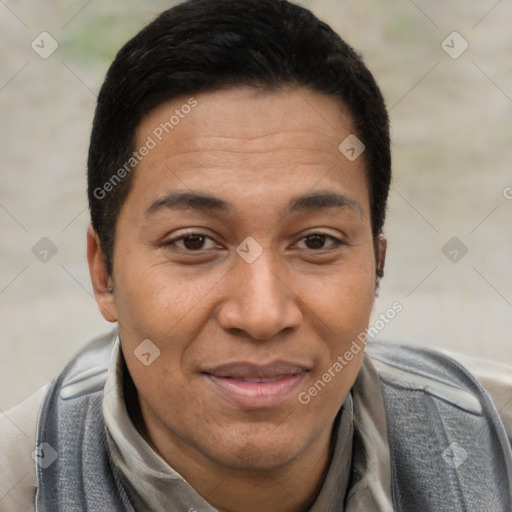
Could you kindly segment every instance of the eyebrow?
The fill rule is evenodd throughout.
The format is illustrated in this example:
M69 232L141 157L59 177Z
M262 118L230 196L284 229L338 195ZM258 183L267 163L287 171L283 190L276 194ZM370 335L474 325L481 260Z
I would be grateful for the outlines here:
M173 209L184 210L188 209L207 212L211 211L227 213L233 210L229 203L217 197L201 193L193 192L172 192L158 199L152 203L146 211L146 215L151 215L165 209ZM362 217L362 208L358 201L348 196L334 192L324 191L319 191L302 195L291 199L286 209L286 213L298 213L306 211L319 211L331 208L350 209L355 211Z
M339 193L326 191L318 191L320 192L309 193L298 197L291 200L288 207L289 213L298 213L304 211L318 211L331 208L350 209L355 211L362 217L363 211L359 202L353 198Z
M227 212L231 209L227 202L213 196L192 192L172 192L150 204L152 205L146 210L146 215L151 215L163 209L191 209L201 211L210 211Z

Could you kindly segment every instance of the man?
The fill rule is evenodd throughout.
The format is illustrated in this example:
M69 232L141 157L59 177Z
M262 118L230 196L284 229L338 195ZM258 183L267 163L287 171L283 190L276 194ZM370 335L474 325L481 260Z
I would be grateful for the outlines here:
M92 224L88 232L88 258L95 297L103 317L117 324L116 335L91 342L66 368L58 379L9 413L2 448L5 495L0 504L1 510L74 511L149 510L250 512L254 511L431 510L511 510L512 457L505 427L490 398L475 378L452 358L437 353L389 345L365 344L378 281L383 274L386 246L382 232L391 173L388 119L381 93L359 56L323 23L306 10L282 0L192 0L165 12L124 46L112 64L98 98L88 162L89 196ZM491 385L497 394L508 389L496 379ZM26 439L11 424L24 425Z

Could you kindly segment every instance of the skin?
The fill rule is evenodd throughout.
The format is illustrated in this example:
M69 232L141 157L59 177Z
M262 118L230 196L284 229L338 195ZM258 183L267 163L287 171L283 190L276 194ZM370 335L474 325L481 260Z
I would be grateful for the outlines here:
M92 227L88 233L88 259L97 302L106 320L118 322L124 357L139 395L141 433L152 447L210 503L220 511L306 511L319 492L328 464L333 422L358 373L363 350L305 406L296 399L313 385L368 325L375 296L377 254L384 263L385 241L382 237L374 248L364 155L351 162L338 151L338 144L354 131L351 118L335 99L301 88L259 93L247 87L196 94L197 106L138 164L129 194L117 220L112 277L106 274L100 242ZM225 397L205 375L205 369L240 360L262 365L276 361L292 361L306 368L293 392L275 407L240 407ZM152 206L172 191L212 195L230 204L227 211ZM186 96L161 105L142 120L137 133L137 147L188 100ZM289 210L290 201L305 194L333 192L348 198L348 205ZM238 255L235 248L250 235L264 251L250 264ZM147 338L162 351L150 366L143 365L133 352ZM192 233L203 234L206 238L175 239ZM316 232L327 236L311 237Z

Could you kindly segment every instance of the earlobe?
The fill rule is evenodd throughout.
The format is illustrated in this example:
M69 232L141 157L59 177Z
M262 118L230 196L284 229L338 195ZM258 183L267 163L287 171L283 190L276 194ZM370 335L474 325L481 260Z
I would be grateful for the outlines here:
M386 256L387 246L387 239L381 234L379 234L377 239L376 256L376 271L378 278L382 278L384 274L384 269Z
M103 317L110 322L117 322L117 313L114 299L112 277L108 275L105 264L100 240L98 235L92 226L89 226L87 233L87 256L92 285L96 301L99 309Z

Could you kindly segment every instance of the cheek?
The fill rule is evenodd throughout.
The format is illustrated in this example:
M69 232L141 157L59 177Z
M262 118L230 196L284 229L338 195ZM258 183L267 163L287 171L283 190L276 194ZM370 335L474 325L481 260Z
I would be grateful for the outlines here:
M119 322L119 330L126 362L137 387L143 392L147 388L150 395L165 397L169 392L169 387L174 387L173 395L185 405L190 398L180 398L180 394L185 384L187 363L194 351L195 343L207 325L213 308L212 298L216 284L220 284L218 276L187 277L178 269L170 269L168 265L162 264L147 266L131 262L130 267L118 268L119 286L116 285L116 305ZM140 351L138 348L144 340L150 340L160 351L157 359L149 366L145 366L136 356ZM206 355L203 344L202 356ZM167 387L163 388L165 382Z
M187 269L173 268L164 262L156 264L148 265L146 261L131 261L129 266L124 267L120 265L116 272L116 291L115 300L120 323L131 327L135 330L147 337L163 338L174 330L181 330L185 325L194 326L207 309L209 293L219 281L217 275L187 276Z
M361 350L360 354L355 355L352 360L345 365L341 365L338 361L332 362L324 368L322 372L314 376L308 384L303 389L297 398L301 408L301 419L307 416L315 427L319 429L321 425L329 425L334 420L354 383L360 368L364 352ZM336 367L336 362L342 366Z
M328 328L332 334L339 334L343 340L367 327L375 298L375 271L372 261L364 263L348 263L319 278L318 276L298 276L299 289L298 294L303 300L305 304Z
M360 338L368 326L374 302L375 286L375 279L371 270L351 268L347 267L344 272L333 275L307 296L308 307L311 311L310 317L315 324L313 328L321 341L316 348L319 363L314 373L309 376L298 399L308 412L309 416L320 423L330 421L334 418L355 381L364 355L364 345Z

